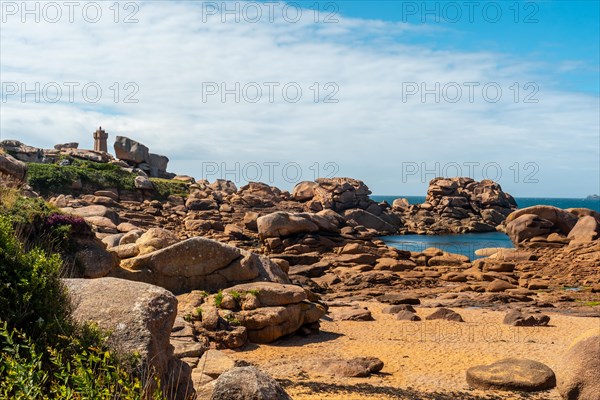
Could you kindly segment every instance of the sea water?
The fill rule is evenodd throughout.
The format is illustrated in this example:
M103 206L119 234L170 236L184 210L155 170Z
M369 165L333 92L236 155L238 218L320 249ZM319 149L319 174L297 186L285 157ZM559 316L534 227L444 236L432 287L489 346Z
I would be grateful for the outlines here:
M491 247L513 248L513 245L508 236L501 232L489 232L487 233L452 234L444 235L419 235L413 234L405 235L387 236L381 238L389 245L403 250L414 251L422 251L429 247L435 247L450 252L467 256L472 260L480 257L474 254L477 249ZM549 205L564 209L569 208L589 208L600 213L600 200L556 198L515 198L518 207L523 208L535 205ZM425 196L370 196L376 202L386 201L391 205L393 200L401 197L405 198L412 204L418 204L425 201Z

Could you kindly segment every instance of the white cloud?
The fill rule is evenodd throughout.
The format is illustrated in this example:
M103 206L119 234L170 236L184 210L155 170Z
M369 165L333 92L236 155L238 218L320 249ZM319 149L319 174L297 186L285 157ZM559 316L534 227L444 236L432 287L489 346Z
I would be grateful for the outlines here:
M362 178L377 193L423 194L427 185L415 176L403 183L402 162L428 163L497 162L503 169L502 183L516 195L581 196L598 190L598 97L550 89L533 67L535 63L488 52L433 51L412 40L418 34L436 34L430 27L340 17L336 24L313 23L310 12L299 23L288 23L279 14L271 24L266 17L257 23L221 23L218 15L204 21L200 2L151 2L142 3L135 24L113 23L109 3L103 3L103 19L95 25L78 18L76 23L21 23L16 16L1 25L1 82L49 83L54 82L98 82L104 93L97 105L85 101L77 90L74 102L35 103L30 95L23 104L16 95L1 104L1 139L16 138L32 145L49 147L58 142L79 141L83 147L91 147L91 132L100 124L112 135L126 135L147 144L152 151L170 156L170 170L200 177L206 162L226 162L231 169L235 162L299 162L306 178L311 178L310 165L337 162L340 175ZM263 100L255 104L243 101L235 103L230 95L224 104L217 95L202 102L202 87L205 82L225 82L228 88L253 82L280 82L273 104L267 101L267 88L263 86ZM401 89L406 82L425 83L430 88L456 81L463 90L462 100L455 104L428 96L423 104L416 95L403 102ZM509 167L516 163L535 162L539 167L539 184L515 183ZM310 87L318 81L323 99L323 85L330 81L338 85L337 104L314 103ZM122 99L126 82L133 82L139 87L138 104L114 102L111 87L117 81ZM304 94L298 103L285 102L279 89L288 82L298 82ZM482 98L481 86L496 81L503 91L501 102L489 103ZM538 84L537 103L522 103L526 81ZM469 102L464 82L479 82L473 103ZM519 81L521 102L515 103L510 86ZM274 182L288 189L289 185L279 176Z

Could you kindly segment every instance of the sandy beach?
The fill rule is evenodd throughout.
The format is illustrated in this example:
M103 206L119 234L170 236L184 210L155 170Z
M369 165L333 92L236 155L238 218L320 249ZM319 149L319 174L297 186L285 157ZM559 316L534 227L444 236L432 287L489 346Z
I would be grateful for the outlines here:
M376 302L363 302L362 306L368 307L375 321L321 321L322 332L318 335L305 337L293 336L269 345L249 345L241 351L226 351L232 358L249 362L256 365L287 385L286 389L295 400L319 399L339 400L356 399L461 399L474 398L521 399L561 399L556 389L531 395L515 394L508 392L472 390L466 383L465 371L470 367L509 357L521 357L540 361L555 370L561 360L561 355L580 333L595 328L600 331L600 319L568 316L552 313L549 327L514 327L502 324L504 312L475 309L454 309L463 316L464 323L444 321L427 321L413 322L396 320L393 315L381 313L384 305ZM339 378L323 375L310 369L316 360L333 357L350 358L359 356L372 356L380 358L385 364L381 373L367 378ZM417 314L423 319L434 310L427 308L417 308Z

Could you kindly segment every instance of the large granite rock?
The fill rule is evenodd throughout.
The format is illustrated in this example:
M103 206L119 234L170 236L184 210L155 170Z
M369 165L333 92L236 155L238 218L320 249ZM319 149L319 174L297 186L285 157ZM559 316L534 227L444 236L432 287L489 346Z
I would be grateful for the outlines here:
M220 375L214 384L213 394L209 399L213 400L291 400L291 398L279 384L273 379L264 373L254 367L236 367Z
M398 229L398 227L393 225L379 217L365 210L359 209L348 209L343 212L343 214L349 224L350 225L359 226L357 225L363 226L366 228L372 229L381 233L395 233Z
M283 237L303 233L312 233L320 231L333 232L338 232L337 226L324 216L310 213L291 213L279 211L257 218L257 224L258 232L261 239L276 237Z
M173 356L173 348L170 343L170 334L177 312L177 300L168 290L147 284L112 278L101 278L97 279L64 279L65 284L68 289L73 305L73 318L80 323L94 322L101 328L110 332L109 342L118 352L139 353L145 364L152 368L163 384L163 388L168 388L170 383L178 381L184 388L190 379L190 369L183 366Z
M276 187L267 185L267 184L260 182L251 182L240 188L232 198L231 201L233 205L239 204L245 207L254 208L260 208L271 207L279 203L287 198L286 194Z
M571 239L570 244L583 243L592 242L590 241L597 240L600 236L600 224L594 216L589 215L580 217L575 225L568 234L568 238Z
M518 210L508 215L506 222L506 232L516 246L525 247L559 247L569 244L587 243L596 240L600 233L600 218L595 211L587 209L579 209L565 210L550 206L539 205Z
M240 283L254 281L270 281L282 283L289 283L287 276L279 266L265 257L209 239L200 237L195 237L171 245L152 252L135 257L121 260L120 268L113 269L113 276L151 283L168 289L176 293L180 293L196 289L210 291L216 291Z
M137 239L135 243L140 255L148 254L174 244L179 241L176 235L171 231L160 228L150 228Z
M558 389L564 400L598 400L600 397L600 329L594 329L583 334L575 340L562 358L562 362L557 370L558 384Z
M515 245L519 245L529 239L543 235L547 235L551 233L554 225L552 221L545 219L533 214L524 214L516 218L511 219L506 228L506 233Z
M0 144L0 148L3 148L5 151L16 159L25 162L32 162L39 163L43 162L44 153L42 149L26 145L21 142L17 140L3 140Z
M136 164L146 163L150 163L150 155L148 147L138 142L126 137L121 136L117 136L114 145L115 154L118 159Z
M306 292L300 286L282 284L270 282L258 282L233 286L223 291L223 297L219 307L223 309L229 310L231 316L247 329L248 340L257 343L270 343L284 336L294 333L304 326L316 323L324 316L326 311L322 306L308 301Z
M101 205L89 205L91 206L77 207L78 208L70 207L65 207L60 209L62 212L73 215L81 217L85 219L92 217L103 217L109 219L113 224L118 225L120 221L119 216L116 212L105 206Z
M93 238L86 238L84 239L77 239L77 250L75 254L75 260L79 267L82 275L85 278L98 278L106 276L118 265L118 260L113 253L107 251L104 243L97 239Z
M517 210L513 212L508 216L506 221L507 225L518 218L524 215L535 215L544 220L549 221L552 223L556 230L566 235L571 231L577 222L577 216L565 210L552 206L538 205Z
M221 179L217 179L212 183L207 186L211 188L211 189L229 194L232 194L237 192L237 188L235 184L235 183L229 180Z
M296 184L292 191L291 195L294 200L299 201L305 201L312 200L315 194L315 187L318 186L318 183L311 181L303 181L297 184Z
M0 154L0 175L6 175L20 182L25 182L27 178L27 173L28 169L27 165L23 162L16 159L8 154Z
M167 176L167 169L169 158L163 155L153 154L155 153L149 153L149 158L148 162L150 169L150 177L157 177L162 178Z
M363 181L350 178L320 178L315 181L318 185L313 188L314 195L313 200L319 203L323 209L331 209L338 212L353 208L365 209L373 202L369 197L371 192Z

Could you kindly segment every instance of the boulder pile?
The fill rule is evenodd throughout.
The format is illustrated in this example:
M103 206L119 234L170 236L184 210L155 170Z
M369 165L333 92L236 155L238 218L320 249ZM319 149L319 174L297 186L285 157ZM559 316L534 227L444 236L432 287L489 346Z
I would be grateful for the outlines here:
M394 202L393 209L401 214L405 222L405 227L402 231L406 233L431 234L480 232L493 232L517 206L513 197L502 191L500 185L490 180L476 181L470 178L458 177L456 178L436 178L430 181L425 202L417 205L410 205L404 200L398 200Z

